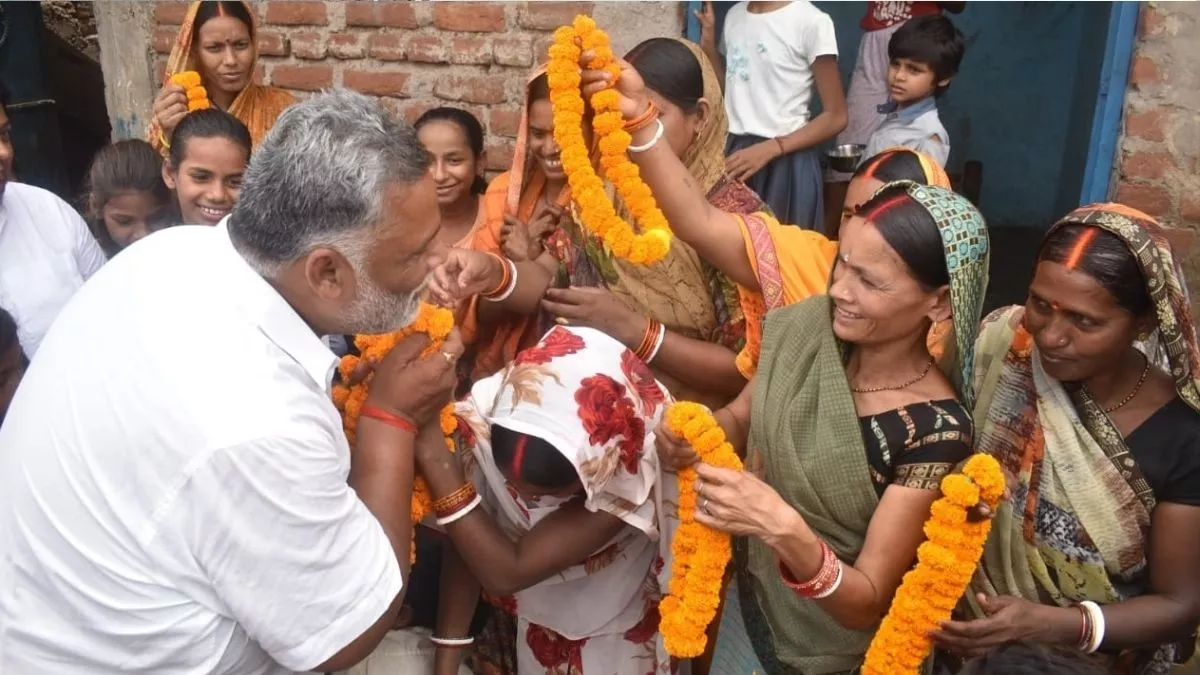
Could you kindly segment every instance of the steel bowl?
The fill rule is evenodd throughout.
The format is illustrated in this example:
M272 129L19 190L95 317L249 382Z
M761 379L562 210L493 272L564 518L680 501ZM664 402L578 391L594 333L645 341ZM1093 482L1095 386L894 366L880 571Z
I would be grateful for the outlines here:
M828 151L826 155L829 166L834 170L841 173L852 173L856 170L865 150L865 145L859 144L844 144L839 145Z

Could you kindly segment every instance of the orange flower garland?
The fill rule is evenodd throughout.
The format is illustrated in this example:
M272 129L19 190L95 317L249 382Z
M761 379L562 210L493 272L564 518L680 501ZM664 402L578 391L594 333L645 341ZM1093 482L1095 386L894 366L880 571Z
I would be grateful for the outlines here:
M692 658L702 655L706 645L706 629L714 618L719 605L724 572L732 554L731 536L695 522L697 470L690 467L678 471L678 512L680 524L672 544L673 563L668 593L660 602L660 628L667 652L678 658ZM704 463L717 467L742 470L742 463L710 411L699 403L677 402L668 409L665 416L666 424L672 432L689 443Z
M942 496L931 506L931 514L923 528L928 539L917 550L918 565L906 574L880 627L873 639L861 670L862 675L917 675L933 644L927 633L949 617L962 596L979 562L992 521L968 522L967 511L981 500L994 510L1004 492L1005 480L998 462L989 455L976 454L967 461L961 473L950 474L943 479L941 486Z
M412 334L423 333L428 335L430 342L420 355L424 357L437 352L454 327L453 313L448 309L422 303L417 317L410 325L399 331L381 335L360 335L354 339L361 356L348 355L342 358L339 365L339 372L343 382L348 381L351 374L363 359L373 363L379 361L398 343ZM369 375L366 380L350 387L340 384L333 386L333 399L336 406L342 413L345 433L350 444L355 444L357 423L368 394L368 385L374 375ZM432 510L433 501L423 478L419 475L414 478L413 494L411 504L411 517L414 524L423 520ZM450 451L456 450L451 434L458 428L453 404L448 404L440 411L439 418L440 427ZM411 555L415 561L415 543Z
M189 113L196 110L207 109L211 107L206 90L202 85L200 75L194 71L184 71L171 76L170 82L184 88L187 97Z
M615 80L620 74L607 36L590 17L579 15L572 25L559 27L549 50L548 80L554 115L554 137L560 148L563 167L584 226L603 240L613 254L632 263L645 264L660 261L669 251L671 240L669 226L648 186L641 180L638 168L626 155L632 138L624 128L624 120L618 108L619 96L611 87L592 95L590 103L595 113L592 124L598 139L601 168L644 231L636 235L631 226L617 214L605 191L603 182L594 170L583 133L585 106L580 90L580 57L583 50L594 50L595 58L587 64L589 68L608 70Z

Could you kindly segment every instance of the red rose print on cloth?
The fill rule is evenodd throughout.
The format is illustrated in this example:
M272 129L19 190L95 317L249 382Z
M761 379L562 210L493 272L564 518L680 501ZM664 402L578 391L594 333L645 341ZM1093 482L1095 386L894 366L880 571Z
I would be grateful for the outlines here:
M532 653L539 663L550 673L557 675L583 675L582 650L588 639L572 640L563 637L551 630L535 624L530 624L526 632L526 641Z
M617 448L620 454L620 463L629 474L638 474L639 462L646 431L644 419L635 411L632 403L626 395L626 387L607 375L599 374L583 379L575 394L579 417L589 435L589 442L596 446L602 446L619 437Z
M626 350L622 353L621 362L622 370L634 389L642 404L642 410L644 414L650 415L656 407L665 402L665 397L649 367L630 350Z
M653 641L659 631L660 616L657 602L647 602L645 612L639 623L625 632L623 637L627 641L636 644L645 644Z
M456 419L457 447L459 451L465 450L470 453L476 444L476 437L473 429L463 416L457 414Z
M555 358L577 353L586 346L583 338L572 332L561 327L557 326L544 336L540 344L525 350L518 354L514 360L512 365L541 364L546 364Z

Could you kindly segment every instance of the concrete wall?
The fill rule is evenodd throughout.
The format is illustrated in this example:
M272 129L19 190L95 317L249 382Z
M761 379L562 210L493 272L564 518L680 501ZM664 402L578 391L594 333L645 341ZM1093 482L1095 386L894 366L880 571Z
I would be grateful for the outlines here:
M253 2L261 27L257 42L261 59L257 75L260 82L293 90L302 96L330 86L347 86L379 97L387 106L411 119L436 105L457 105L473 111L487 128L489 169L508 169L525 79L533 65L542 61L553 30L579 13L592 14L612 37L618 50L624 50L651 36L682 35L684 4L672 2L395 2L385 0L354 2ZM181 2L99 3L118 6L100 17L101 47L121 52L118 58L103 59L111 113L117 136L138 135L149 117L153 94L145 96L147 86L156 93L165 61L188 5Z

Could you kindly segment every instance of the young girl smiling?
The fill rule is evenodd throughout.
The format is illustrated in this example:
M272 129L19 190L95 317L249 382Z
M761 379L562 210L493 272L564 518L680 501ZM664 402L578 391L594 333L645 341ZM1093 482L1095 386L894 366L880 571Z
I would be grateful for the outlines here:
M181 222L185 224L215 225L230 213L241 189L242 176L251 154L251 136L246 126L232 115L216 109L207 109L189 113L176 127L170 139L170 150L162 171L163 182L175 193Z

